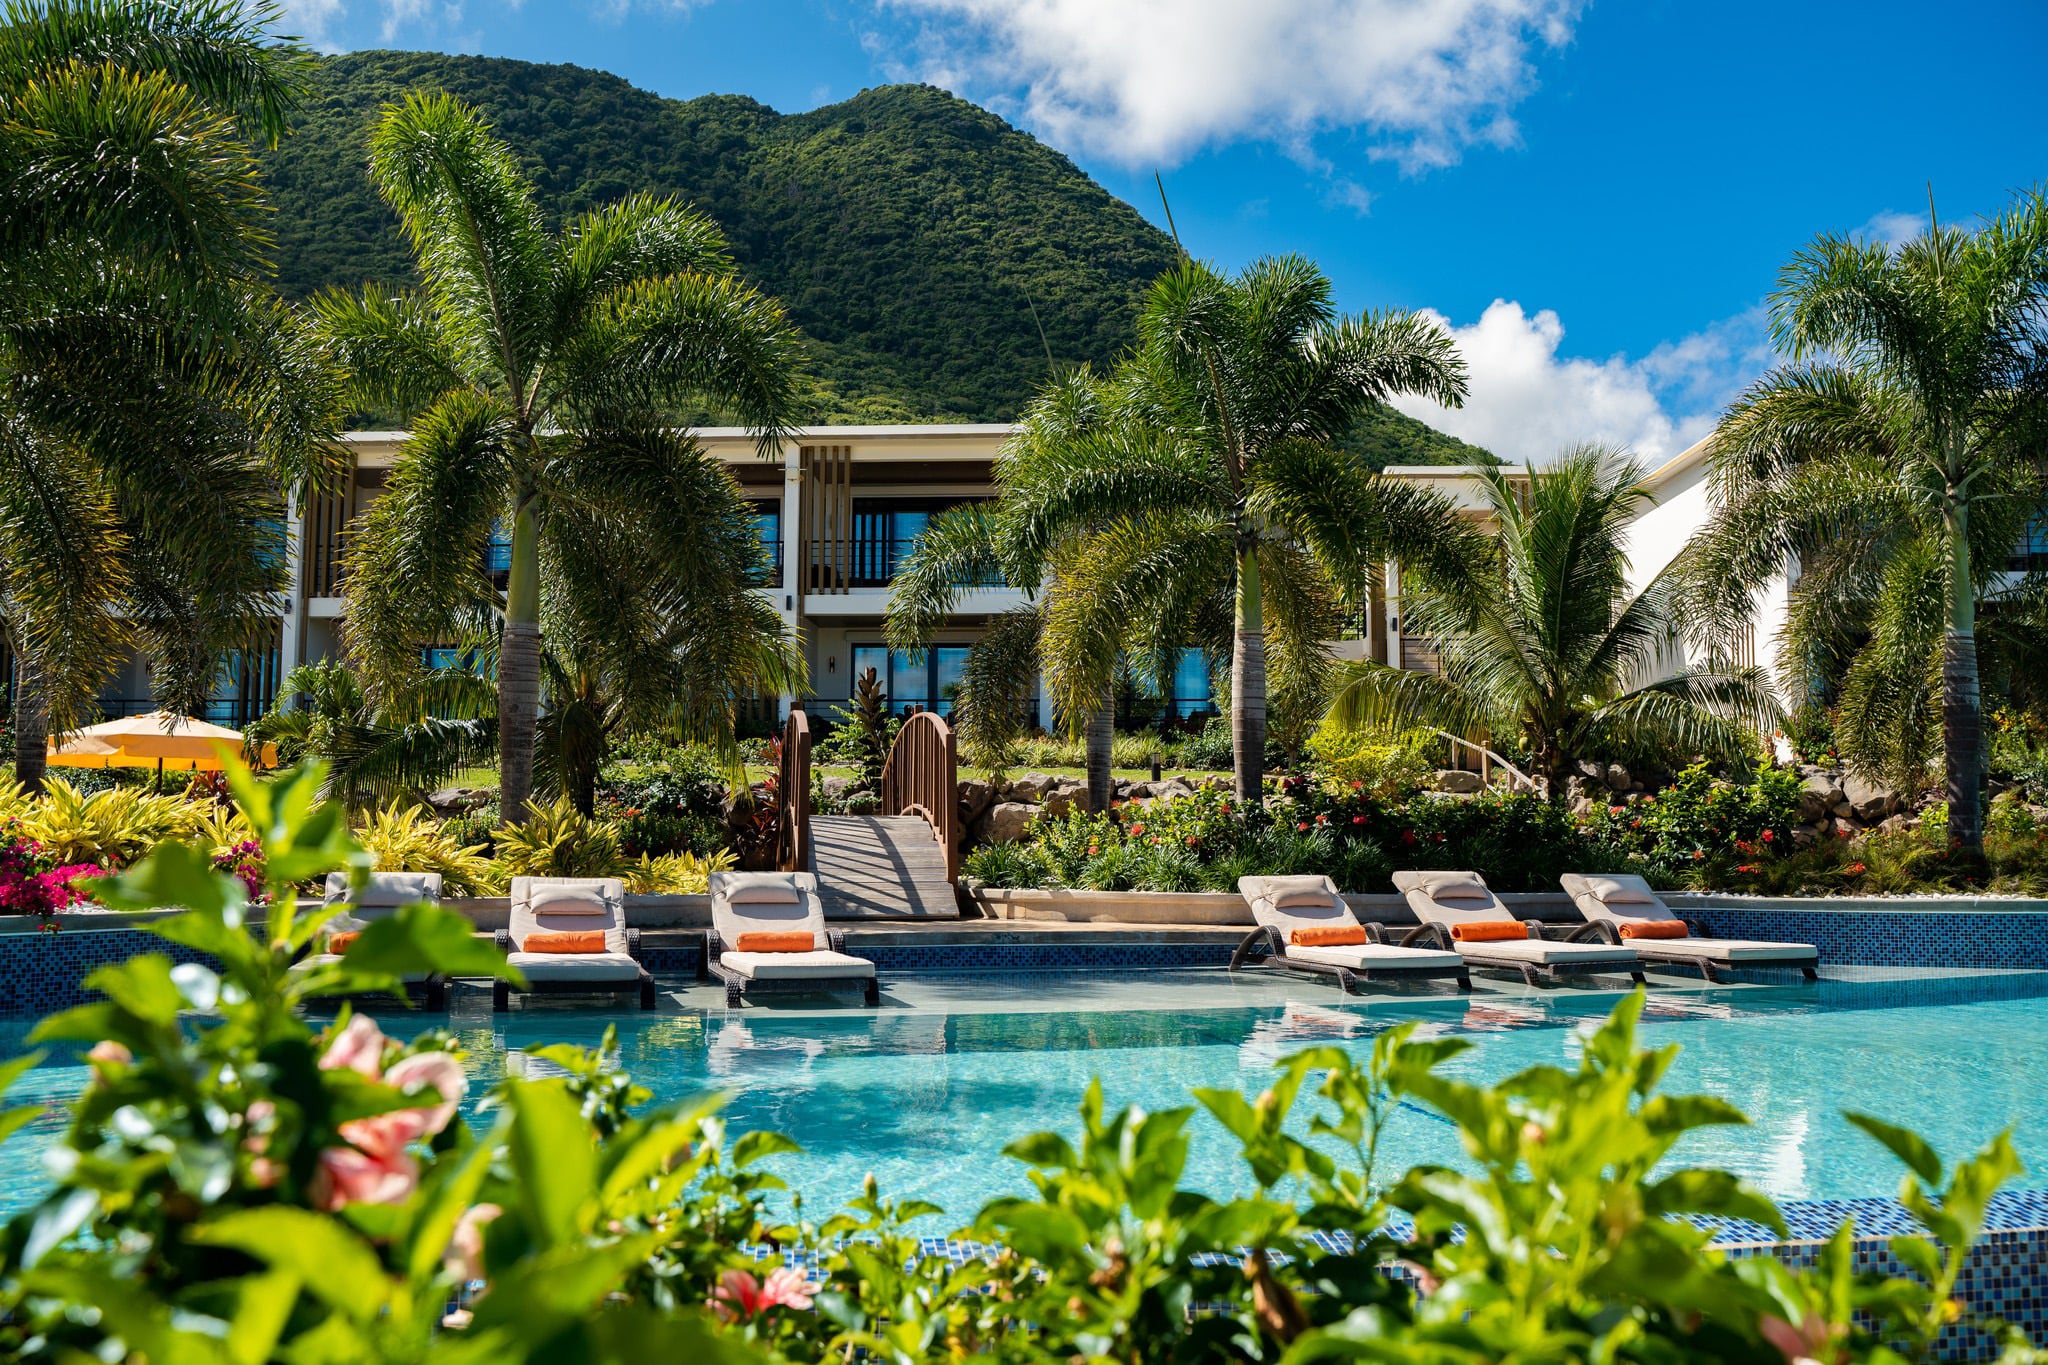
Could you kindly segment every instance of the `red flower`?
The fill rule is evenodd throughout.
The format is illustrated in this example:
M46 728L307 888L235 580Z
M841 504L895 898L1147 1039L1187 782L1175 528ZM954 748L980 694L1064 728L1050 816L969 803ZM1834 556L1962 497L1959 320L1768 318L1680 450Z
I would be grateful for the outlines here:
M1309 823L1302 821L1297 823L1297 830L1300 832L1306 832L1309 828Z
M1608 813L1610 817L1620 817L1624 812L1624 807L1617 805L1613 805L1608 808Z
M1143 822L1134 822L1130 828L1131 835L1142 835L1146 827Z
M1692 856L1694 860L1703 860L1705 856L1704 850L1696 849Z
M721 1319L728 1322L751 1319L769 1308L781 1306L796 1309L808 1309L813 1302L807 1281L801 1272L791 1267L783 1266L772 1271L764 1284L744 1270L730 1270L720 1276L710 1306Z
M1407 846L1413 846L1418 842L1417 837L1413 830L1402 830L1400 836L1401 842Z
M1357 825L1364 825L1366 822L1366 816L1362 814L1352 816L1352 824Z
M1189 835L1186 839L1186 844L1190 847L1198 847L1200 842L1200 837L1195 835Z
M1774 832L1769 829L1765 829L1760 836L1762 841L1767 844L1773 842L1775 837Z
M1328 818L1326 814L1319 814L1316 818L1316 824L1328 824Z
M1859 861L1848 865L1843 869L1846 876L1858 876L1867 871L1867 864Z

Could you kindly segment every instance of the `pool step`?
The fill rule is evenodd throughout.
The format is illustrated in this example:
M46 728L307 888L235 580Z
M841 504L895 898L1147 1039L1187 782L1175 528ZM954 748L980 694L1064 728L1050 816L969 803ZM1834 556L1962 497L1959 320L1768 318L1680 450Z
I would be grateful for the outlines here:
M948 880L945 851L934 839L931 826L918 816L814 816L811 821L811 870L817 875L827 920L913 920L958 919L960 912L953 884Z

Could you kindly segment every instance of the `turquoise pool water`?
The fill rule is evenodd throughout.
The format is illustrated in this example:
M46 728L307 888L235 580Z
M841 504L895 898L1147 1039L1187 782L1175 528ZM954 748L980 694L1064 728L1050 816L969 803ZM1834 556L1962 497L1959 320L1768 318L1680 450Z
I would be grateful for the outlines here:
M1088 1008L1062 1009L1057 978L988 983L972 1012L931 1008L820 1013L537 1011L504 1016L455 1014L452 1022L472 1056L471 1109L514 1051L560 1041L595 1044L608 1023L618 1026L623 1062L664 1100L713 1089L729 1093L733 1129L774 1128L794 1136L807 1150L777 1165L816 1212L838 1206L873 1172L888 1192L937 1200L964 1220L984 1198L1023 1187L1020 1169L996 1153L1007 1139L1042 1128L1075 1131L1074 1106L1090 1075L1101 1075L1111 1104L1173 1107L1199 1085L1262 1089L1276 1057L1325 1042L1364 1051L1377 1031L1403 1018L1419 1018L1428 1032L1469 1036L1477 1046L1450 1069L1471 1079L1495 1079L1535 1063L1569 1064L1616 997L1593 993L1356 1001L1312 985L1267 1004L1234 1007L1218 973L1176 977L1149 974L1131 989L1155 1007L1164 993L1185 989L1187 1008L1114 1008L1117 991L1097 981L1075 990ZM1945 1156L1963 1153L2009 1125L2031 1170L2048 1161L2048 973L1653 992L1644 1020L1644 1042L1684 1046L1666 1088L1724 1096L1753 1116L1752 1128L1703 1131L1679 1150L1686 1161L1734 1169L1782 1200L1829 1199L1891 1194L1898 1167L1839 1115L1861 1108L1923 1132ZM42 1184L38 1157L62 1129L55 1107L0 1148L0 1208L32 1201ZM1433 1114L1403 1110L1387 1135L1392 1163L1458 1160L1455 1132ZM1199 1113L1189 1183L1219 1195L1245 1184L1222 1129ZM83 1067L53 1062L31 1072L9 1098L60 1105L85 1083Z

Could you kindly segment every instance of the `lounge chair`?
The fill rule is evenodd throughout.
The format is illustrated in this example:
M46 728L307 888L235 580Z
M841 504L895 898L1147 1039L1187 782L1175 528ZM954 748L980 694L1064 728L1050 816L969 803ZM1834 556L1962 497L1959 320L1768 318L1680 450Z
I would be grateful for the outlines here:
M873 962L844 953L844 934L826 929L815 875L808 873L717 873L709 878L713 927L706 939L705 971L725 983L728 1008L738 1008L747 995L861 989L866 1006L879 1005L879 983Z
M1729 968L1798 967L1808 980L1817 979L1818 948L1807 944L1713 938L1702 933L1698 924L1678 918L1649 884L1640 876L1566 874L1559 880L1588 924L1581 932L1609 943L1625 943L1646 961L1696 967L1708 982L1720 982Z
M1462 991L1471 989L1468 966L1460 955L1444 946L1449 941L1437 926L1425 925L1408 931L1396 942L1389 942L1383 925L1358 922L1328 876L1290 876L1286 877L1242 877L1237 884L1258 925L1236 948L1229 969L1236 972L1263 951L1267 968L1334 978L1346 993L1358 993L1359 983L1395 979L1455 979ZM1429 948L1412 946L1427 941Z
M621 879L517 877L512 880L509 928L496 933L497 943L528 983L524 994L588 994L637 995L640 1009L654 1009L656 1002L655 982L640 960L639 931L624 924L624 887ZM514 989L502 979L493 985L496 1009L507 1009ZM583 945L569 941L567 935L585 936Z
M1471 966L1519 972L1531 986L1557 983L1564 975L1624 973L1640 984L1643 980L1642 961L1633 948L1598 944L1545 940L1536 924L1515 919L1476 873L1464 871L1414 872L1396 872L1392 880L1420 921L1446 929L1452 946Z
M358 933L370 923L390 916L401 906L439 903L443 879L439 873L373 872L362 891L352 891L349 873L330 872L325 883L324 908L338 911L323 924L320 951L303 958L298 967L304 971L339 963L340 953L330 949L338 937ZM438 973L408 974L402 980L408 1000L432 1011L447 1008L447 980Z

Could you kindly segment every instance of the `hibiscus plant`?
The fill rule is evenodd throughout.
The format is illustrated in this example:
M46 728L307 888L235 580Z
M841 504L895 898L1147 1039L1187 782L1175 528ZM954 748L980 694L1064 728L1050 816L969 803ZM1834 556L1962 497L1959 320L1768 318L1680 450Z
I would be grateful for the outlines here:
M1998 1188L2019 1170L2006 1135L1951 1168L1914 1135L1859 1114L1850 1117L1911 1170L1900 1197L1930 1235L1891 1240L1903 1276L1857 1270L1856 1229L1847 1220L1806 1269L1715 1250L1712 1229L1736 1219L1762 1241L1787 1232L1775 1205L1731 1174L1683 1164L1688 1133L1747 1120L1722 1100L1658 1091L1676 1049L1637 1046L1640 987L1582 1039L1577 1067L1537 1066L1489 1087L1459 1080L1448 1066L1469 1044L1396 1024L1363 1048L1324 1046L1281 1059L1265 1091L1198 1090L1187 1108L1114 1110L1097 1081L1081 1102L1079 1134L1028 1134L1004 1149L1025 1177L943 1246L936 1205L886 1198L871 1179L850 1207L819 1220L762 1164L796 1147L775 1133L727 1134L714 1096L659 1104L619 1066L616 1044L538 1049L547 1077L508 1076L473 1108L459 1039L431 1029L403 1043L339 998L401 991L407 973L517 977L462 916L421 904L369 926L337 959L308 954L327 914L299 906L299 888L337 868L362 877L368 862L312 765L263 784L237 771L233 789L260 846L261 888L174 842L94 892L109 907L184 906L152 929L182 954L145 953L88 978L102 998L44 1021L38 1041L84 1049L91 1077L50 1164L50 1193L0 1230L0 1359L211 1365L332 1362L1054 1362L1336 1361L1888 1362L1998 1352L2009 1362L2039 1359L2016 1328L1962 1310L1955 1295ZM1242 1149L1235 1192L1192 1189L1185 1171L1201 1109ZM1444 1164L1383 1170L1382 1135L1414 1109L1447 1121ZM0 1138L41 1113L32 1105L0 1114ZM0 1090L35 1062L0 1066Z

